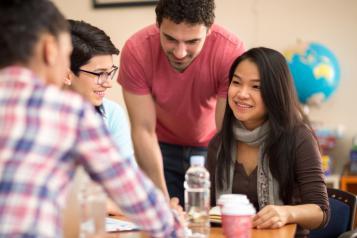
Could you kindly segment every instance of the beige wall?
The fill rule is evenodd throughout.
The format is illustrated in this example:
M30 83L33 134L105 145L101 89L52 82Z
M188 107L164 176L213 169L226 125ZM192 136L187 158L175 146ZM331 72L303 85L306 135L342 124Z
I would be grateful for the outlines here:
M294 43L299 39L307 41L316 41L324 44L334 51L339 60L341 67L341 84L336 94L319 108L311 108L310 113L310 119L332 126L343 125L345 129L344 138L339 141L337 146L332 153L338 162L338 167L347 160L353 134L357 136L357 81L356 77L357 73L357 0L351 0L226 0L216 0L216 22L225 26L238 35L245 43L247 47L262 46L272 47L278 50L283 50ZM111 36L117 47L121 48L128 37L138 29L155 21L154 7L132 7L105 9L92 9L91 0L53 0L56 4L68 18L85 20L103 29ZM109 97L123 104L120 87L116 84Z

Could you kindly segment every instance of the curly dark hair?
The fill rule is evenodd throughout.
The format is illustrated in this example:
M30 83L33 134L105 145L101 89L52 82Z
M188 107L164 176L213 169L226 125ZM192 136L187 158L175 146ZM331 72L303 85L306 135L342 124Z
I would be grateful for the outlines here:
M214 12L215 6L214 0L159 0L155 10L156 14L156 20L159 26L162 24L163 18L167 18L174 22L178 24L184 22L192 24L203 24L207 27L209 27L213 24L215 16Z

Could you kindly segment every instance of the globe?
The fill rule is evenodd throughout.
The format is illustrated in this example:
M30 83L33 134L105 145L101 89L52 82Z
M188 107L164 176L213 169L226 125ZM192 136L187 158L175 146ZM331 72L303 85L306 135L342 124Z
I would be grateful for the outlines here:
M335 56L328 48L321 44L314 42L303 42L287 49L284 53L294 80L294 82L299 99L301 103L309 105L319 105L333 95L337 88L340 82L340 69L337 58Z

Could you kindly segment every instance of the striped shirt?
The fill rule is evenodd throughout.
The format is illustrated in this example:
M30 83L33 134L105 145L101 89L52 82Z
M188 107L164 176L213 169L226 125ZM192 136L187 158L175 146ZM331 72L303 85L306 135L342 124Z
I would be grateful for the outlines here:
M61 237L61 213L69 186L77 166L82 165L93 180L101 184L110 197L117 203L122 211L135 223L155 237L177 237L182 231L182 227L177 218L171 211L161 194L137 166L133 158L125 158L121 156L120 150L111 139L102 120L93 109L91 105L73 92L65 92L54 86L48 86L28 69L14 66L0 70L0 237Z

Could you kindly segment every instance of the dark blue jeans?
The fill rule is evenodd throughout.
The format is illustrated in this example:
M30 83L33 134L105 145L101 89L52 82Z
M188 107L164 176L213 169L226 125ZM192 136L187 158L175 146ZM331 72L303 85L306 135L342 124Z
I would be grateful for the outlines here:
M198 147L184 146L165 143L160 142L159 145L163 156L164 174L166 183L170 197L178 197L180 201L180 205L184 207L184 187L185 171L189 168L190 162L190 157L193 155L202 155L207 156L207 147Z

